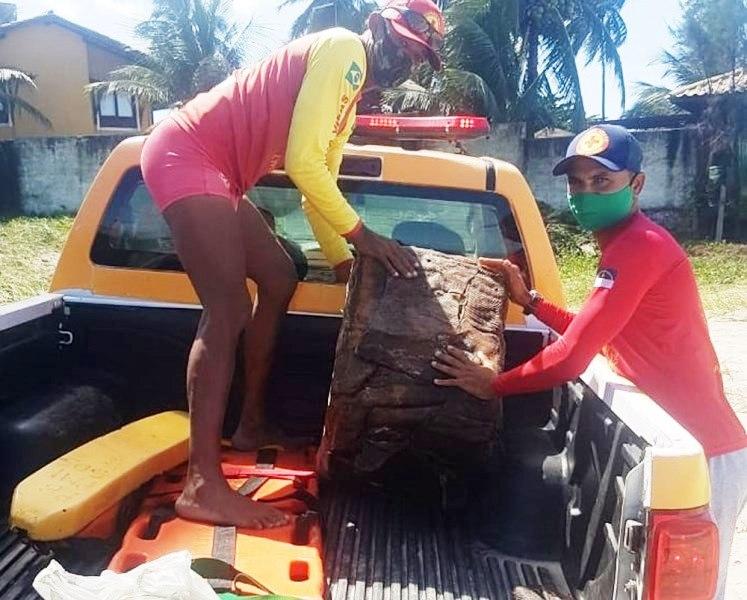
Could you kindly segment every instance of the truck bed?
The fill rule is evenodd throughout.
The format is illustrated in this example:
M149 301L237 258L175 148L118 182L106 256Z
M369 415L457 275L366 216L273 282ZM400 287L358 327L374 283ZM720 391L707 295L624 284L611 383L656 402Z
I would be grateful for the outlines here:
M351 483L331 485L323 494L327 536L325 540L325 563L331 600L356 599L376 600L405 599L450 600L454 598L490 599L511 598L517 589L524 588L546 593L548 598L570 598L561 566L562 544L558 530L562 517L562 463L552 443L552 432L525 427L504 437L504 451L499 457L494 472L464 481L446 493L434 482L430 483L415 470L399 475L399 480L379 488Z
M559 561L537 561L504 554L484 542L468 514L446 515L436 503L413 502L374 491L365 492L337 489L332 495L327 514L329 536L326 540L325 563L329 586L328 597L332 600L357 599L376 600L405 599L450 600L456 598L487 599L510 598L517 588L524 587L569 598Z
M346 482L323 488L326 566L331 599L366 599L509 598L516 585L530 586L566 598L583 593L585 598L609 598L614 580L622 495L626 473L641 460L644 445L591 389L576 381L553 391L505 400L503 453L493 471L465 485L449 488L445 504L457 508L446 511L442 488L419 480L417 468L404 473L396 484L378 489ZM164 410L184 408L183 366L199 315L199 310L113 304L68 298L49 306L43 314L0 332L0 370L14 373L16 385L0 389L0 452L18 459L4 462L1 501L7 507L12 486L29 473L73 447L135 419ZM320 434L339 320L291 314L281 331L276 364L270 383L270 416L290 431ZM20 536L6 530L0 532L0 598L36 598L29 583L52 554L67 568L78 573L99 573L117 547L35 548ZM528 358L542 346L542 335L530 330L515 329L506 331L508 368ZM228 432L241 387L237 379L228 416ZM74 344L61 345L60 329L71 332Z

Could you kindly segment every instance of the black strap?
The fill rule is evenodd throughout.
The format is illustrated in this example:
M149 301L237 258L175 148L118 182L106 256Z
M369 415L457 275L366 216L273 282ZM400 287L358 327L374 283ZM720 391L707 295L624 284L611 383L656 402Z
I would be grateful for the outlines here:
M485 187L486 191L492 192L496 192L496 186L497 180L496 169L493 160L487 157L483 157L486 167L486 178Z
M274 469L276 465L278 457L278 449L274 447L266 447L260 448L257 452L256 461L256 467L259 469Z
M256 469L271 470L275 468L278 457L278 450L275 448L268 447L266 448L261 448L257 451L256 462ZM250 496L260 488L270 479L267 477L249 477L238 490L238 493L243 496Z
M173 503L159 505L152 510L147 526L140 537L146 540L155 540L157 537L162 525L176 518L176 511Z
M213 589L217 592L223 591L236 592L236 583L244 583L252 586L267 594L274 595L272 590L248 574L237 570L234 566L224 561L214 558L197 558L192 561L191 565L191 569L206 579Z
M270 503L286 500L297 500L303 503L309 511L319 512L320 508L319 499L302 486L296 486L292 491L280 497L274 497L270 499L260 499L259 502Z
M310 541L311 528L320 522L319 513L310 510L296 517L292 534L291 543L294 545L308 545Z

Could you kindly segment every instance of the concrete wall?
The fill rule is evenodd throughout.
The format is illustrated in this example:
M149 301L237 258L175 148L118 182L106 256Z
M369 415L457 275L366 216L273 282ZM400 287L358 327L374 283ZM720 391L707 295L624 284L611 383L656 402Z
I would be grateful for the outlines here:
M72 213L79 207L96 173L113 148L126 136L99 136L52 138L31 138L0 143L0 195L0 212L11 211L20 211L26 214L41 214Z
M640 205L650 214L673 226L682 227L688 224L680 222L680 218L688 218L684 210L690 199L696 172L696 152L697 136L695 130L690 128L633 131L643 147L644 158L643 167L647 178ZM560 210L567 209L566 178L552 176L552 169L564 156L572 137L563 137L525 140L525 128L523 123L497 124L486 138L464 142L458 145L438 142L428 144L428 148L452 152L463 150L472 156L490 156L513 163L524 173L537 200Z
M36 214L74 211L82 200L91 180L111 149L121 140L123 136L90 136L63 138L35 138L2 143L0 155L0 208L19 208L25 212ZM690 129L678 130L654 130L635 132L644 148L644 168L648 178L641 199L642 207L671 226L682 226L677 220L685 214L684 208L689 201L695 174L696 133ZM559 209L567 209L565 178L551 176L552 167L563 157L570 138L525 140L523 124L499 125L487 138L461 143L461 150L476 156L493 156L516 164L525 175L537 199ZM454 144L429 144L439 150L456 151Z
M22 97L43 113L52 122L52 128L48 129L26 115L17 112L14 122L9 126L0 126L0 140L53 136L107 134L97 129L91 99L84 93L84 87L95 79L101 79L109 71L123 63L123 58L111 52L88 43L78 34L56 24L33 23L7 31L0 39L0 64L23 70L34 77L37 89L24 92ZM141 130L150 126L150 109L142 111Z
M516 165L522 165L524 160L524 151L526 128L525 123L501 123L493 126L489 135L483 138L461 142L457 144L449 142L422 142L423 147L432 150L451 152L463 152L471 156L489 156L501 159Z
M696 133L691 129L676 130L650 130L633 132L643 147L644 158L643 169L646 174L646 183L640 199L642 208L652 211L680 211L689 201L695 176ZM523 168L537 199L559 209L566 208L566 183L564 177L553 177L551 173L553 167L564 155L571 138L534 139L526 142L526 155Z

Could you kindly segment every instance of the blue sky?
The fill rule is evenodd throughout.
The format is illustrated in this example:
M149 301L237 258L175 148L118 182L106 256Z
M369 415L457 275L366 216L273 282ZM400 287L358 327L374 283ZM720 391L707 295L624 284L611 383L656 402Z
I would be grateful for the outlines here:
M671 43L668 26L676 24L681 12L678 0L627 0L622 14L628 27L628 39L620 50L624 68L629 107L633 103L635 96L635 82L642 81L657 83L667 82L661 67L652 63ZM58 15L101 33L130 44L138 45L132 33L133 26L150 13L150 0L16 0L20 18L29 18L52 10ZM233 8L236 18L243 21L251 18L263 28L262 47L256 51L262 53L283 42L287 37L290 24L303 6L278 11L279 0L233 0ZM583 57L579 57L586 113L591 116L601 114L601 69L597 66L585 67ZM620 96L609 75L608 80L607 115L610 119L620 114Z

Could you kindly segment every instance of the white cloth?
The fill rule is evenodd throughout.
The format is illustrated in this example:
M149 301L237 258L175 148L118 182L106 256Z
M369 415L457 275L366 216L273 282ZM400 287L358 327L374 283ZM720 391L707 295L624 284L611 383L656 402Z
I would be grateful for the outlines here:
M82 576L69 573L57 562L53 561L37 575L33 583L34 589L46 600L216 600L216 595L207 581L191 570L191 556L186 550L169 554L155 560L143 564L125 573L120 574L106 570L99 576Z
M709 461L709 467L711 487L711 502L710 507L719 532L719 572L717 590L714 600L725 600L725 590L730 551L737 522L740 513L744 508L747 502L747 449L712 457Z

